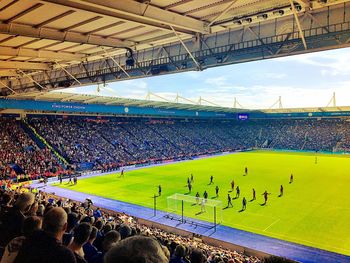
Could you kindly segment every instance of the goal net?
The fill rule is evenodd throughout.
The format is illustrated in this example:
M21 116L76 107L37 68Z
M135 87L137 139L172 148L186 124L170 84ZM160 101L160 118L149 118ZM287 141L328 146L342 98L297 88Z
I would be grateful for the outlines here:
M213 226L222 222L222 202L214 199L210 199L198 198L194 196L186 195L177 193L167 197L167 209L168 215L174 219L181 221L186 221L186 223L194 223L190 218L194 219L198 219L209 223Z

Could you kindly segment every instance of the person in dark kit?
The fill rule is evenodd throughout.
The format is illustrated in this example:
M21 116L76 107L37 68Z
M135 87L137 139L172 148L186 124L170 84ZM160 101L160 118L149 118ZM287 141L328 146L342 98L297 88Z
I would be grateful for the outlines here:
M69 174L69 179L68 183L72 184L73 183L72 178L72 174Z
M245 174L243 175L248 175L248 169L249 168L245 167Z
M266 204L268 199L268 195L272 194L270 193L269 193L265 190L266 191L262 194L264 197L264 201L263 205L265 205Z
M235 183L233 179L231 182L231 193L234 189Z
M246 206L247 202L245 197L243 197L242 204L242 210L245 210L246 208Z
M124 169L122 169L120 175L120 177L124 178Z
M196 195L196 200L197 206L199 204L200 196L199 192L197 192Z
M217 185L215 189L216 193L216 197L218 197L219 191L219 187Z
M293 174L291 174L289 183L291 184L292 182L293 184L294 178Z
M191 193L192 188L191 181L190 183L189 181L188 186L189 193Z
M191 182L189 176L187 179L187 184L188 186Z
M209 182L210 185L213 184L213 175L211 175L210 178L210 184Z
M236 198L239 198L240 194L240 189L238 185L236 188Z
M318 162L318 159L316 155L315 157L315 164L319 163Z
M206 190L203 195L204 199L207 200L208 196L208 194Z
M73 178L74 185L77 185L77 176L75 174Z
M232 200L231 196L230 195L229 193L227 197L228 202L227 207L233 207Z
M280 187L280 197L282 197L284 192L284 189L282 184Z
M161 196L162 190L162 188L160 184L158 187L158 196Z
M194 181L194 177L192 173L191 175L191 181L193 184Z
M63 178L62 174L60 174L58 175L58 179L60 183L61 184L62 184Z

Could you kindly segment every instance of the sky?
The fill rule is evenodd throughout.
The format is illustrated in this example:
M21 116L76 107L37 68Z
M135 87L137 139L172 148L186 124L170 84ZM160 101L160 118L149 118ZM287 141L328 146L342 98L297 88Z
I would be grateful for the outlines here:
M221 106L233 107L235 96L242 108L253 109L268 109L282 96L282 107L287 108L310 107L326 107L335 91L338 106L350 106L350 48L334 50L286 57L211 68L203 71L196 71L114 82L108 84L97 93L97 85L65 89L60 91L68 92L141 99L145 99L147 92L150 91L170 101L174 101L177 94L188 99L198 102L200 96L206 100ZM156 97L151 96L151 100L162 100ZM178 102L187 102L182 99Z

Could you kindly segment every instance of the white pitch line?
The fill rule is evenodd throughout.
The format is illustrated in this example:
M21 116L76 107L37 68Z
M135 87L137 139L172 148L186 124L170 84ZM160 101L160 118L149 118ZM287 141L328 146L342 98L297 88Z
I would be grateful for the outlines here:
M264 232L268 229L273 225L277 223L277 222L281 220L279 219L276 220L263 230L263 232Z

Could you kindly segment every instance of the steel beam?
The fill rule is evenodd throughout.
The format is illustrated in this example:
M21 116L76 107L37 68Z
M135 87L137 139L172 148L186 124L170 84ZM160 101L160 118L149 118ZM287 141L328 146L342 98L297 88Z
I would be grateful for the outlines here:
M3 56L15 56L20 57L41 58L53 59L66 60L79 60L79 61L86 57L86 55L82 54L69 53L65 52L56 52L52 51L40 50L24 48L14 48L1 46L0 49L0 55Z
M169 26L175 27L179 32L183 32L182 30L187 33L192 32L197 32L205 34L209 33L209 28L205 22L189 17L184 16L177 13L162 9L155 6L130 0L117 1L101 0L42 0L41 3L52 3L77 9L92 12L96 14L111 16L140 24L169 30Z
M49 64L43 63L26 62L8 61L0 61L0 69L13 69L32 70L49 70L50 68Z
M134 45L135 43L131 41L126 40L122 40L115 38L105 38L100 36L94 35L88 35L81 33L69 31L61 31L56 29L48 28L35 28L29 25L18 24L12 23L5 24L4 21L0 21L0 33L5 34L25 36L29 37L62 41L66 41L76 43L85 44L89 44L101 46L116 47L116 46L129 47Z
M14 70L0 70L0 77L13 77L18 75L18 73Z
M292 11L294 15L296 21L300 36L302 40L305 50L308 48L307 45L304 35L303 30L301 26L301 24L299 20L298 15L296 11L296 8L295 8L293 0L289 0L291 5Z

